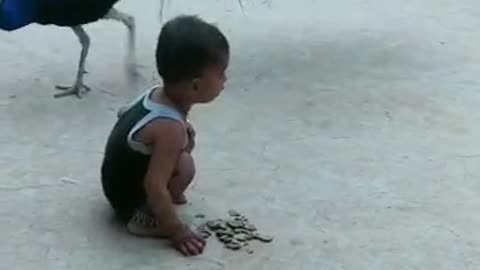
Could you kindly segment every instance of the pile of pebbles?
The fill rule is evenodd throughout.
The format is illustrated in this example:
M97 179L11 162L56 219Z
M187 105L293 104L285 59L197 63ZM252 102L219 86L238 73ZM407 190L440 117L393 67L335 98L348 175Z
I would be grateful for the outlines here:
M227 249L236 250L244 249L250 254L254 252L249 245L249 241L256 240L266 243L272 242L274 237L260 233L254 225L250 223L248 219L235 210L230 210L228 213L230 217L229 219L220 219L210 220L197 227L198 232L206 239L214 234L220 242L222 242Z

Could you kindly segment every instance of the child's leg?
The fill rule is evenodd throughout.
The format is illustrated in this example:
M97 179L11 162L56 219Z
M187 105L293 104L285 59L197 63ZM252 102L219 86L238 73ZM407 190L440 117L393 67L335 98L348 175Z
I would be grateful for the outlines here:
M176 173L170 181L168 186L172 199L173 203L180 204L186 203L184 192L193 179L195 172L193 157L189 153L185 152L181 154L177 163ZM159 221L154 215L150 207L147 205L138 209L130 220L127 226L129 232L137 236L148 237L163 237L165 236L161 229L157 227Z
M184 192L188 186L189 186L193 179L195 174L195 167L193 158L189 152L183 152L180 156L177 165L176 172L174 176L170 181L168 186L172 199L175 204L186 204L187 200L184 194Z
M127 231L136 236L143 237L166 237L165 233L158 226L159 221L154 215L152 211L149 206L145 205L145 206L137 209L129 221L127 225Z

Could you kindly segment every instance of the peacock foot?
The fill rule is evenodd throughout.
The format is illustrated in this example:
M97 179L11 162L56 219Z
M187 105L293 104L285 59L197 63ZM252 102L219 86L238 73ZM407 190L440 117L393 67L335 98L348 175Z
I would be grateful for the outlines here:
M86 85L81 81L77 81L73 86L62 86L58 85L57 84L56 89L62 91L61 93L58 93L53 96L56 98L58 98L73 95L78 96L76 97L81 98L85 95L84 94L92 90L91 89L91 88Z

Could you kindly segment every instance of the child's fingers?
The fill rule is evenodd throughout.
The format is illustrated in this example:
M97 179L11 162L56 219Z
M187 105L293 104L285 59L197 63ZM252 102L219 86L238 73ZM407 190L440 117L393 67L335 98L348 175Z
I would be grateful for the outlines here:
M192 125L188 123L187 126L187 130L190 135L190 136L194 137L196 134L195 130Z
M194 240L195 239L191 238L190 239L183 242L177 245L177 249L185 256L194 256L199 254L203 252L203 250L204 246L198 242L194 242Z
M188 129L187 132L190 137L194 138L196 134L196 132L192 129Z
M183 239L179 241L176 241L177 244L175 245L180 252L185 256L194 256L199 254L202 253L206 243L205 239L204 239L195 233L191 231L186 234L186 236L182 237Z
M203 246L207 245L206 244L206 240L202 237L201 238L197 238L196 241L198 242Z
M189 256L189 252L186 247L182 244L180 244L178 248L181 253L185 256Z
M204 239L199 237L198 235L194 234L192 238L191 237L187 243L187 244L189 248L189 251L193 253L195 255L202 253L206 243Z
M201 236L197 234L196 233L196 238L194 239L198 242L199 242L203 245L207 244L206 243L206 239L205 239Z
M193 237L192 242L197 248L202 249L203 249L204 245L205 247L205 242L200 240L201 239L194 238ZM202 240L204 240L203 238Z
M194 243L193 245L193 241L189 240L191 241L186 242L185 245L186 246L188 251L189 251L190 255L196 255L200 254L203 248L204 247L197 247Z

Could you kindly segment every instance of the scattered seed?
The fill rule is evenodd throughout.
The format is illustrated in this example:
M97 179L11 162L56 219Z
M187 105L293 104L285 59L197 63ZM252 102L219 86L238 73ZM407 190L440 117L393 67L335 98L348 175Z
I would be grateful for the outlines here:
M241 215L238 211L234 210L229 210L228 213L230 216L235 217L240 217Z
M202 219L206 217L204 214L200 213L199 213L195 215L195 218Z
M250 240L252 239L246 234L235 234L233 237L234 239L238 241L243 242Z
M235 222L236 221L243 222L249 222L247 221L249 220L244 217L234 217Z
M227 219L219 219L209 220L203 224L197 227L199 233L203 238L207 238L214 234L219 241L223 243L225 247L231 250L245 249L248 254L254 253L253 249L249 245L249 241L256 240L266 243L272 242L274 237L257 232L257 228L253 224L249 223L248 219L235 210L230 210L229 215L233 218ZM204 218L204 214L197 214L196 218Z
M237 229L233 229L233 233L236 234L251 234L251 231L249 231L243 228L235 228Z
M237 250L241 248L241 244L237 243L239 242L232 241L232 242L227 243L225 246L229 249L233 250Z
M221 224L220 222L219 229L225 230L228 230L229 229L227 225L223 222Z
M245 223L247 224L244 224L243 228L249 231L256 231L257 229L255 226L249 223Z
M271 236L258 233L254 233L256 234L253 234L253 238L258 240L262 242L268 243L273 241L273 237Z
M240 223L242 222L236 221L229 221L228 220L227 225L233 229L235 229L243 227L244 224Z
M64 177L62 178L61 179L62 183L63 182L77 185L79 183L75 180L70 178Z
M206 239L210 237L211 235L212 234L208 231L202 231L199 233L202 238Z
M218 236L218 239L222 242L226 244L231 242L233 241L232 237L225 235L221 236Z
M212 230L217 230L226 227L224 223L223 225L223 220L219 219L215 220L211 220L207 222L207 224L208 228Z
M234 235L234 233L228 230L219 230L215 232L218 237L225 235L231 237L235 236Z

